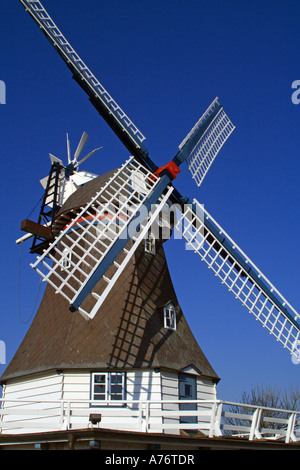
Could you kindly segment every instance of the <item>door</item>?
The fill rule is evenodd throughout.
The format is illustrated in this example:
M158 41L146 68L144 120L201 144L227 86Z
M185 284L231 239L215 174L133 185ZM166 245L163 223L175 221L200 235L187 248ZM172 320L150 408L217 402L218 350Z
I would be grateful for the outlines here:
M188 374L179 374L179 399L183 401L190 400L196 400L197 398L196 380L196 376ZM197 403L180 403L179 408L181 410L197 410ZM197 416L184 416L180 418L180 423L197 423ZM184 431L189 431L188 429Z

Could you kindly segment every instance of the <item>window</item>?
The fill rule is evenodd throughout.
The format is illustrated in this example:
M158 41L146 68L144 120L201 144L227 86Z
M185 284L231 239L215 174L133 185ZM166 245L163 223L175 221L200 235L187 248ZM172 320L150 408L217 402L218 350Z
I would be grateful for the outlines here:
M116 401L125 399L125 373L92 373L92 400L99 401Z
M185 384L185 397L191 397L191 389L192 391L191 386L190 384Z
M62 253L61 264L61 270L63 270L70 269L71 267L71 254L72 256L71 249L69 248L65 248Z
M164 307L164 327L168 329L175 330L176 330L176 311L174 306L171 303Z
M155 255L156 251L155 236L149 232L146 239L145 240L145 252L151 254Z

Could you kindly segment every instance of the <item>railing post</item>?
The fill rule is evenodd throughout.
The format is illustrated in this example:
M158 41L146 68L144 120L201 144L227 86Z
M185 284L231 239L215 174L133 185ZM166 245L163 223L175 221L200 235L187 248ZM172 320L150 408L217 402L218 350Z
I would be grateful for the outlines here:
M210 424L209 437L219 436L223 434L221 432L221 428L222 408L223 404L221 401L220 403L214 402L212 406L211 413L211 419Z
M250 431L249 440L253 440L255 438L260 439L261 437L261 435L258 429L259 429L261 418L262 410L261 408L257 408L253 414L251 427Z
M70 424L71 408L71 404L69 400L67 403L67 412L66 410L67 416L67 420L66 429L70 429Z
M214 402L212 405L211 411L210 426L209 433L209 437L214 437L215 424L216 416L216 410L217 404Z
M294 429L296 420L296 415L295 413L291 413L290 417L289 417L287 430L285 442L287 443L291 441L289 440L296 441L296 437L294 433Z
M61 430L63 426L64 414L64 403L65 402L61 401L60 412L60 426Z
M139 431L142 432L143 415L143 402L140 401L138 402L139 412L138 418L139 422Z
M150 409L150 402L148 401L146 402L145 419L145 431L147 434L149 426Z
M215 425L215 434L218 436L222 436L221 426L223 407L223 402L220 402L217 407L217 415Z

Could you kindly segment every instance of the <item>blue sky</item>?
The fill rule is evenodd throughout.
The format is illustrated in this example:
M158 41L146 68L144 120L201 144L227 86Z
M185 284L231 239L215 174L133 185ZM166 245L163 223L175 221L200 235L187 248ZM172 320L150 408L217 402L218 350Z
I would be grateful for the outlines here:
M181 193L197 198L295 308L299 312L300 251L299 246L300 106L292 103L292 82L300 78L299 61L299 34L300 6L298 1L144 0L85 0L62 1L44 0L43 4L72 45L105 87L147 138L145 142L151 157L159 165L167 163L177 152L178 145L217 95L236 128L214 163L199 190L193 182L186 166L175 183ZM28 265L35 259L29 253L30 243L18 247L14 241L21 236L20 222L28 216L43 194L39 180L49 172L49 152L66 161L66 131L69 135L73 152L84 129L90 136L86 152L103 145L102 150L86 162L84 169L100 174L118 166L128 157L127 151L96 112L60 58L18 1L12 0L1 4L1 56L0 79L6 83L6 105L0 105L2 230L1 235L1 309L0 338L6 345L6 362L10 361L29 327L39 287L39 278ZM300 365L293 364L289 354L246 312L193 253L184 250L182 242L168 242L165 246L170 271L182 309L197 340L221 379L218 388L218 398L238 401L242 394L258 384L284 388L299 384ZM6 366L0 365L0 374Z

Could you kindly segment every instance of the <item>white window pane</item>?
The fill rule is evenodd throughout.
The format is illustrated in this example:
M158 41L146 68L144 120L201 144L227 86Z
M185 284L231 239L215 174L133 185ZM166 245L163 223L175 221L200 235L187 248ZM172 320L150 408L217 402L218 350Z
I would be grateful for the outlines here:
M93 376L93 400L103 400L107 401L111 400L113 401L120 400L124 400L125 386L125 373L94 373Z
M164 308L164 324L165 328L175 330L176 328L176 311L174 307L171 304L165 307Z

